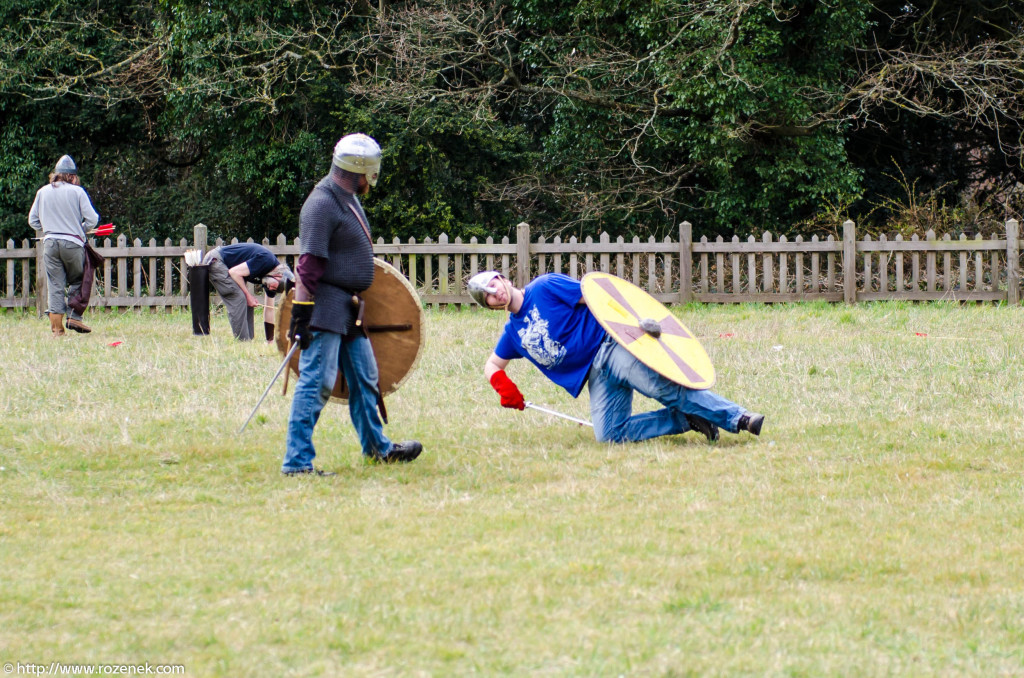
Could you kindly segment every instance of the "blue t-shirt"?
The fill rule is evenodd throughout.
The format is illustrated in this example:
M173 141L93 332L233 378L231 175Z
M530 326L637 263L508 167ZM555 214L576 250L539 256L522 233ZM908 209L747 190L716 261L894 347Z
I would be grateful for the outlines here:
M270 250L263 246L255 243L238 243L220 247L220 259L228 269L243 263L247 263L249 270L249 275L243 278L251 282L258 282L265 276L273 271L279 264L277 257Z
M604 330L582 300L580 282L563 274L553 273L540 276L525 287L523 304L517 313L511 314L494 351L499 358L510 360L522 357L536 365L546 377L569 392L574 398L579 395L585 382L592 362L606 334Z

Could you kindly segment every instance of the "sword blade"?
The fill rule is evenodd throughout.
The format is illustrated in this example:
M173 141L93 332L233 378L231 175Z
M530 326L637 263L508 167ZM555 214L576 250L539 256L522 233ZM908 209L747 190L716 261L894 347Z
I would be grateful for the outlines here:
M247 426L255 415L264 400L277 380L288 365L293 355L300 345L297 340L291 347L270 383L268 385L246 421L240 429L239 434L243 433Z
M524 403L526 407L554 416L559 417L583 425L592 427L594 425L591 422L568 415L535 404L528 401Z

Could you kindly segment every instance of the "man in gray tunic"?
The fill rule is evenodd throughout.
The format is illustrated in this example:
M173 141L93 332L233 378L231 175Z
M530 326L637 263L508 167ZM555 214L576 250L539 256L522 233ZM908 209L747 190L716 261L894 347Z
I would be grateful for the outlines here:
M313 430L338 378L339 362L348 386L350 416L365 457L385 463L410 462L420 455L423 446L417 441L394 443L385 435L377 407L379 398L378 368L369 339L356 326L360 292L369 288L374 278L373 248L368 220L357 196L366 194L378 181L381 153L377 142L362 133L344 136L335 146L330 174L321 180L307 197L300 214L301 253L296 268L297 277L289 338L301 346L300 373L292 402L282 474L335 475L314 467Z
M70 310L67 327L82 334L92 331L84 322L81 313L68 305L68 300L76 295L82 286L86 252L85 247L86 238L98 223L99 217L79 179L76 165L70 155L64 155L58 161L48 183L37 191L28 218L30 226L43 234L43 260L46 272L48 295L48 312L53 336L64 336L63 316Z

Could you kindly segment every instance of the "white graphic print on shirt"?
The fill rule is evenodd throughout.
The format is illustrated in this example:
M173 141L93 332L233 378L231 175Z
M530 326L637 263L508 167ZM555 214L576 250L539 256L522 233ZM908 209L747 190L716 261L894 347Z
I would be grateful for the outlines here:
M566 351L562 345L551 339L548 329L548 322L540 317L539 310L535 307L529 311L526 320L527 325L518 332L522 346L533 359L540 365L549 368L559 365L565 357Z

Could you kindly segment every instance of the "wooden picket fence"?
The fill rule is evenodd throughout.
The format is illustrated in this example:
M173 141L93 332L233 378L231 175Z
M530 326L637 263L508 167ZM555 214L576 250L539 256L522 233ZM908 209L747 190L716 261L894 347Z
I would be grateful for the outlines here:
M1020 246L1018 221L1005 222L1005 237L938 237L930 230L924 238L857 238L854 222L844 222L841 239L755 236L693 240L689 222L680 223L678 240L608 238L531 239L529 224L519 223L515 239L451 241L443 234L435 240L375 241L374 252L407 275L426 305L471 305L465 282L480 270L498 270L521 287L538 274L561 272L577 278L592 270L606 271L632 281L664 303L712 303L824 301L852 303L881 300L939 300L1020 303ZM91 307L168 310L189 305L184 251L227 244L220 239L208 244L206 225L197 224L192 242L128 242L124 235L93 244L106 259L101 270L96 272ZM45 285L41 241L16 243L9 239L0 254L6 274L0 289L0 307L39 309L45 307ZM294 269L301 242L279 235L275 242L261 242Z

